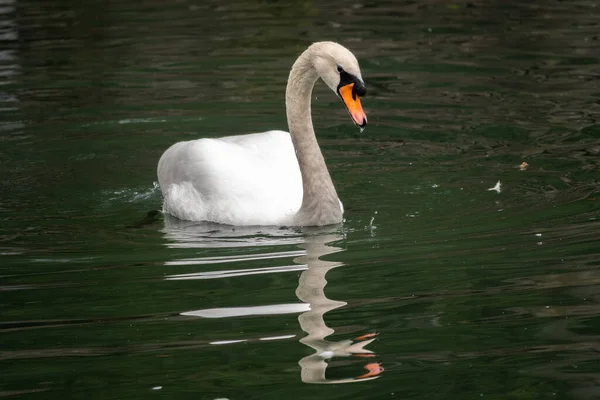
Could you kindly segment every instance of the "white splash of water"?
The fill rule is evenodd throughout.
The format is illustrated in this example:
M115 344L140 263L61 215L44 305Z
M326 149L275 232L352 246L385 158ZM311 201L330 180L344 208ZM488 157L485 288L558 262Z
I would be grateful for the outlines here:
M158 193L160 193L160 188L158 182L154 181L151 188L144 190L137 190L128 188L114 191L108 193L112 196L107 200L112 201L123 201L131 203L139 202L147 200L152 198Z
M369 225L364 228L369 231L370 231L372 238L375 234L375 231L377 228L378 227L373 224L374 222L375 217L378 213L378 211L374 211L374 213L370 220Z

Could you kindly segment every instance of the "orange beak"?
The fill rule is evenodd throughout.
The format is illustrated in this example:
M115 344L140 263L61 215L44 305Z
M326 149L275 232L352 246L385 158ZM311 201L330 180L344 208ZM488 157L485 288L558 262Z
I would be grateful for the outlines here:
M361 128L365 127L367 123L367 119L366 115L361 106L360 99L354 91L354 87L355 83L351 83L346 85L339 88L339 94L343 101L348 111L354 122L357 126Z

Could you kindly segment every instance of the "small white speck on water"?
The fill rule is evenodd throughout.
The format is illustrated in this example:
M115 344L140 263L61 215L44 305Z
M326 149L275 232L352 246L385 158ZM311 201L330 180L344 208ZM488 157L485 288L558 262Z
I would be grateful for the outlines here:
M495 192L500 193L502 189L502 185L500 181L497 181L496 185L494 187L486 189L489 191L497 191Z
M153 389L151 390L160 390L164 387L160 386L156 386L151 388Z

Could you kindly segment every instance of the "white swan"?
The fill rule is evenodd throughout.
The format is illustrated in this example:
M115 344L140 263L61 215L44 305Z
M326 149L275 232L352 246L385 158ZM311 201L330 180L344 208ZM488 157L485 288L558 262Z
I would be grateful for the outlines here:
M274 131L213 139L201 139L176 143L165 151L158 164L158 179L164 199L162 211L183 220L204 221L235 225L272 225L321 226L342 222L343 208L338 197L314 133L311 117L311 92L319 77L342 99L356 125L362 128L366 125L367 119L359 100L366 92L357 60L349 50L335 42L316 42L301 54L292 67L286 90L286 112L290 132Z

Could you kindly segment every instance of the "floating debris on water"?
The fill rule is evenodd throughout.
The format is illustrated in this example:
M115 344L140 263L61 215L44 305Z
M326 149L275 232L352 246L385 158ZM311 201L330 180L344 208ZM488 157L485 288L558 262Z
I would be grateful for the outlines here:
M500 193L502 189L502 185L500 181L498 181L494 187L490 188L488 188L488 191L497 191L495 192Z
M525 162L523 162L519 165L519 169L522 171L524 171L528 169L529 168L529 164L528 163L524 161Z

